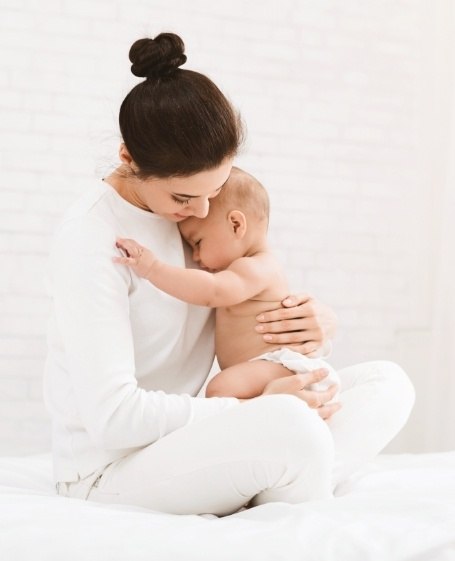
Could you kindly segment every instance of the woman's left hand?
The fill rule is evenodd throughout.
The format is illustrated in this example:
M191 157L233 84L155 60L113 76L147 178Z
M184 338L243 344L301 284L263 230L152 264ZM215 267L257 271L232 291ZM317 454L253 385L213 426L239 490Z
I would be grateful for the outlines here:
M265 312L256 317L258 324L255 329L263 335L266 342L291 347L297 351L309 356L316 356L318 352L336 333L337 317L331 308L308 294L290 295L282 303L283 307L272 311Z

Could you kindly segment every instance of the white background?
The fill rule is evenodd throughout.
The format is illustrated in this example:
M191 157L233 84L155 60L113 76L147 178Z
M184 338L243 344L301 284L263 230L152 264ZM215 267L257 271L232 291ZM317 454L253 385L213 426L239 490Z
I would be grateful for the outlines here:
M50 450L50 423L42 401L41 382L46 349L45 337L49 303L43 282L51 234L63 210L88 186L90 177L103 175L116 165L119 136L117 122L119 103L137 81L129 71L128 50L134 40L169 30L180 34L185 41L189 68L207 73L239 108L248 127L248 140L237 163L257 176L269 190L272 202L271 239L286 265L294 291L310 291L337 310L340 325L331 362L337 368L370 359L395 359L405 368L417 388L417 403L409 424L388 450L393 452L455 449L454 314L454 192L453 89L455 19L451 0L254 0L249 2L197 0L0 0L0 255L0 454L22 454Z

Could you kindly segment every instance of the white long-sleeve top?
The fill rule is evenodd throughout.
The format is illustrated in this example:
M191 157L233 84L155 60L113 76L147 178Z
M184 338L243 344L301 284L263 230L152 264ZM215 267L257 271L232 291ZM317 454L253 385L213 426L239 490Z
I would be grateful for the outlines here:
M48 332L48 351L44 380L44 399L52 418L54 473L54 481L74 481L115 460L151 443L181 427L238 404L235 398L195 398L207 377L214 357L213 315L209 309L186 304L160 291L147 281L139 278L126 267L113 263L112 257L119 254L115 246L116 237L133 238L153 250L159 259L176 266L195 266L184 249L177 225L127 202L108 184L98 180L67 212L55 235L51 251L48 288L52 301L52 312Z

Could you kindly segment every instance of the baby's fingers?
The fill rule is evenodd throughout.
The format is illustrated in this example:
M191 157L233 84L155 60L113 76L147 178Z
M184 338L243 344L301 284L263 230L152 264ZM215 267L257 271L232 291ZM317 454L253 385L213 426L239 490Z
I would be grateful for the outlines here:
M118 238L116 241L116 247L125 251L128 257L133 256L140 256L142 253L142 246L135 241L131 239L126 239Z
M113 262L121 264L130 266L134 266L137 265L137 259L129 257L121 257L115 256L112 258Z
M126 249L126 246L130 244L128 243L132 241L131 240L119 238L117 238L115 244L117 248Z

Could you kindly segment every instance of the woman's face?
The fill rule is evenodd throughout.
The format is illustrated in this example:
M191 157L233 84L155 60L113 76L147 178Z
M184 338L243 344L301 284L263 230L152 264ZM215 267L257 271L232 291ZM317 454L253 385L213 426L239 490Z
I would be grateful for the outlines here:
M229 177L233 161L229 157L219 167L184 177L160 178L151 178L137 183L134 188L136 195L142 206L167 219L174 222L180 222L191 216L202 218L207 216L209 208L209 200L217 195Z

